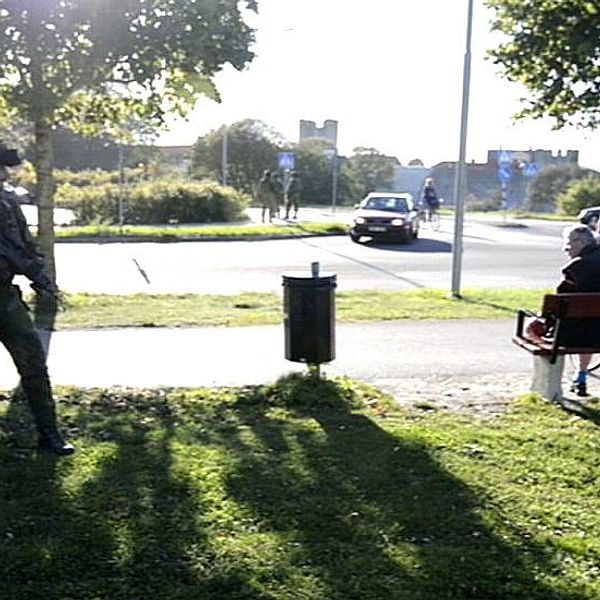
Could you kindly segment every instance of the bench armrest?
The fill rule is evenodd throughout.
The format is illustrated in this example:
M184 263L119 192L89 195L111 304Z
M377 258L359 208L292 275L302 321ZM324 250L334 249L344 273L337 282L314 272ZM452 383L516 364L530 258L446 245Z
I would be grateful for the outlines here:
M524 337L523 332L525 320L527 318L540 318L538 314L526 309L519 309L517 315L517 319L516 330L515 335L522 338Z

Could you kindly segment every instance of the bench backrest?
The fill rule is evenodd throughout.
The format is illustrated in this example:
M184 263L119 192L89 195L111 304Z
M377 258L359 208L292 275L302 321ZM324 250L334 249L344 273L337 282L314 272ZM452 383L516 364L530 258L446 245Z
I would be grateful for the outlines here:
M544 296L543 304L541 312L543 316L554 316L563 319L596 318L600 318L600 293L566 293L564 294L549 294Z

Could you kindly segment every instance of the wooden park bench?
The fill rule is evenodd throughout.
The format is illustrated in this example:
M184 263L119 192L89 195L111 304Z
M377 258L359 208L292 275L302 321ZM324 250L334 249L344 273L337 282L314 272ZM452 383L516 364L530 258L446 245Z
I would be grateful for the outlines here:
M516 331L512 338L512 342L534 355L534 375L531 389L552 401L560 401L562 397L561 383L564 366L564 356L568 354L591 354L600 353L600 293L566 293L544 295L542 307L538 315L526 310L518 310ZM526 323L529 318L537 318L547 324L545 333L540 337L527 336Z

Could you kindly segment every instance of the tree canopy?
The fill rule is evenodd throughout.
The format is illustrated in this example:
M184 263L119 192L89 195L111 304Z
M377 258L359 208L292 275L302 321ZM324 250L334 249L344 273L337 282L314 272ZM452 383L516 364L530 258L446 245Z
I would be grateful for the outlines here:
M575 181L592 176L594 172L580 167L576 165L556 165L545 168L534 178L529 186L527 195L526 204L527 209L535 211L555 210L557 206L557 200L569 187Z
M174 112L184 115L193 107L199 95L204 94L219 99L211 77L227 63L240 70L254 57L249 48L254 39L254 32L245 23L243 9L256 10L256 0L235 0L0 0L0 108L12 124L19 118L31 126L34 137L40 244L48 262L50 276L54 277L53 234L52 130L58 125L66 125L75 131L88 133L101 132L122 136L130 120L142 119L153 126L161 126L166 115Z
M306 139L296 144L285 142L278 133L260 121L248 119L213 131L199 138L193 148L191 172L194 177L220 179L222 174L222 152L224 132L227 128L227 151L228 183L239 190L254 194L254 188L263 171L269 169L279 175L277 163L277 151L292 152L295 156L295 178L290 193L298 198L300 205L327 204L332 201L334 176L337 183L336 201L340 204L350 204L360 201L368 191L393 189L394 167L399 164L396 158L387 156L373 148L356 148L349 158L337 156L335 166L333 161L334 149L328 140L319 138Z
M53 124L64 123L80 128L93 125L109 126L115 124L117 118L132 111L159 124L167 113L174 111L184 113L194 104L199 92L219 98L209 78L227 62L240 69L253 57L248 48L254 34L245 23L236 2L199 2L192 0L53 0L3 0L0 4L0 91L12 111L31 122L48 121ZM254 0L246 0L245 5L255 9Z
M572 215L577 215L579 211L588 207L600 205L600 178L594 174L590 174L583 178L572 181L568 186L565 191L558 196L557 205L562 213Z
M492 29L505 34L505 40L489 53L496 64L500 65L509 80L523 84L531 94L519 116L551 117L558 128L570 124L595 129L600 122L600 7L597 2L585 0L487 0L486 4L496 11Z
M192 153L191 172L196 178L208 177L218 181L222 179L223 156L223 144L226 135L227 161L227 183L239 190L253 195L255 186L265 170L275 170L277 166L277 153L283 144L282 136L260 120L246 119L227 126L223 126L199 138L195 144Z
M359 182L360 188L357 193L361 197L372 191L380 191L390 189L393 183L394 171L395 165L399 165L398 160L394 157L387 156L373 148L367 148L359 147L354 149L353 154L348 161L348 168L352 173L355 180Z

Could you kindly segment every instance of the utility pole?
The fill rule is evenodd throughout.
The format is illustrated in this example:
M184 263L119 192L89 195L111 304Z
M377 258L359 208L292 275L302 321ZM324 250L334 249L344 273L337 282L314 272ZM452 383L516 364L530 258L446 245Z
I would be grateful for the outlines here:
M118 148L118 170L119 174L118 179L118 218L119 234L122 234L124 222L124 186L125 182L124 161L124 152L123 141L120 141Z
M332 148L327 148L323 151L326 157L331 160L332 170L332 176L331 199L331 210L333 214L335 211L337 199L338 170L337 166L338 160L337 151L337 147Z
M452 297L461 298L460 287L462 263L463 243L464 208L466 185L466 166L465 162L470 84L472 23L473 11L473 0L468 0L466 47L464 58L462 103L459 154L454 186L455 220L452 271Z
M331 209L332 213L335 213L336 206L337 200L338 176L338 161L337 148L334 148L334 153L332 159L332 205Z
M222 176L222 185L226 186L228 183L228 142L227 127L224 127L223 131L222 140L222 152L221 156Z

